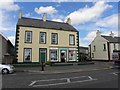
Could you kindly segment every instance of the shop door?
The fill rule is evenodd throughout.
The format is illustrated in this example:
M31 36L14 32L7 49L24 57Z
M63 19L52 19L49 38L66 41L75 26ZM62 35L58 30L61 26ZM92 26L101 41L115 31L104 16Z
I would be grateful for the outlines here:
M42 49L44 48L40 48L39 50L39 54L40 64L42 62L46 62L47 58L47 49L46 48Z
M65 50L61 50L60 53L61 58L61 62L66 62L67 56L67 51Z

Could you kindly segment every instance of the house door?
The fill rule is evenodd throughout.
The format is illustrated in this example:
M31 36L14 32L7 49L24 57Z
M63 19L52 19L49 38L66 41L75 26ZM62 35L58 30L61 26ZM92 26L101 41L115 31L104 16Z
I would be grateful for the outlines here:
M47 49L45 48L40 48L39 50L39 54L40 64L42 62L46 62L47 58Z
M65 50L61 50L60 54L61 58L61 62L66 62L67 56L66 52L67 54L67 51Z

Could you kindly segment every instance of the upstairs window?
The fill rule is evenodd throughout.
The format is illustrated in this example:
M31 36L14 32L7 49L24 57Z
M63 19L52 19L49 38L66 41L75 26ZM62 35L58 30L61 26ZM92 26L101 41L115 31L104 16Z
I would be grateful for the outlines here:
M114 50L116 50L116 44L114 44Z
M56 33L52 33L51 36L51 44L58 44L58 34Z
M69 35L69 45L75 45L75 36L73 35Z
M103 44L103 50L106 51L106 44Z
M26 31L25 34L25 43L32 43L32 31Z
M40 44L45 44L46 42L46 32L40 32Z

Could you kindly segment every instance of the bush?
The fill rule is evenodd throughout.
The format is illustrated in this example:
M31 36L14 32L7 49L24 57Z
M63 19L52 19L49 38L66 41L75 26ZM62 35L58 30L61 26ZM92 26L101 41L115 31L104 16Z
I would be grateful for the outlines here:
M46 61L45 64L47 65L51 65L51 62L50 61Z

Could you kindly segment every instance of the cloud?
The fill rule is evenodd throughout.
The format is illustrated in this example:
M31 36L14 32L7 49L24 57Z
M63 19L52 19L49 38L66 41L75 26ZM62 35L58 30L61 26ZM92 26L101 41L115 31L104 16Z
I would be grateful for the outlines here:
M29 12L27 13L23 16L28 17L32 14Z
M80 9L73 12L69 14L66 18L66 20L69 16L71 18L72 22L73 25L82 24L87 22L92 21L96 19L101 16L103 12L109 8L112 8L112 6L107 4L103 1L100 1L96 2L94 6L90 7L86 7L86 5L84 8L80 8Z
M1 1L0 2L0 8L1 10L12 11L16 11L20 9L20 7L16 4L14 4L14 0L3 0Z
M51 15L58 12L57 11L53 6L48 6L44 7L42 6L38 8L35 8L34 10L37 14L41 14L46 13L50 15Z
M8 38L11 42L14 46L15 44L15 36L9 36Z
M101 35L110 36L108 35L112 32L110 31L108 32L101 33L103 34ZM116 31L112 31L113 34L114 32L114 36L118 36L118 32Z
M97 22L96 23L97 26L106 27L117 27L118 25L118 14L114 14L112 15L100 20Z
M64 22L60 19L52 19L52 21L60 22Z
M90 41L92 41L96 36L96 31L91 31L93 32L89 32L86 36L87 37L83 38L83 40Z
M80 39L80 45L85 46L89 45L94 39L96 36L96 32L98 31L91 31L93 32L89 32L85 37ZM110 31L103 31L105 32L101 32L101 35L110 36L108 35L112 32ZM114 36L118 36L118 32L116 31L112 31L114 34Z
M62 2L68 2L70 0L55 0L55 2L61 3Z
M13 16L14 17L10 16L9 12L16 11L20 9L20 8L16 3L15 5L14 0L5 0L3 1L4 0L0 1L0 29L1 33L3 31L8 31L15 30L15 26L12 21L14 20L11 20L15 17Z

